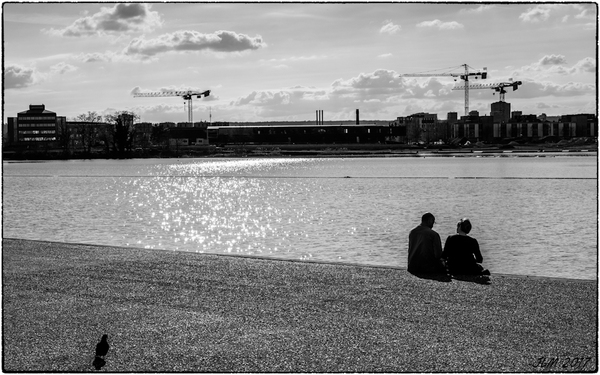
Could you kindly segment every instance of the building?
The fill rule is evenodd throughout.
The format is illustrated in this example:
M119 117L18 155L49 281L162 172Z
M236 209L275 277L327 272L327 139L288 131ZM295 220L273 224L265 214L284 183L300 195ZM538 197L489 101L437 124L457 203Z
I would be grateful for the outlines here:
M67 121L66 125L70 139L69 149L72 151L76 151L81 150L89 152L95 147L105 146L105 144L110 138L110 125L106 123L102 122L74 121Z
M581 137L597 137L597 120L596 115L592 114L572 114L570 115L566 115L560 116L559 122L566 123L575 124L575 132L576 136Z
M490 115L495 123L500 123L504 122L505 123L509 121L511 116L511 104L506 102L500 101L491 104L491 111Z
M460 120L451 125L451 138L460 139L466 138L470 143L483 142L491 142L494 136L493 132L494 124L494 120L492 116L480 116L478 111L471 111L468 116L462 116Z
M142 122L134 124L135 133L135 137L134 144L143 147L148 147L151 143L153 124L148 122Z
M9 145L24 145L34 147L40 146L49 148L58 146L62 134L66 129L66 117L56 116L56 113L45 109L45 105L30 105L29 110L17 113L17 117L8 117L8 135L7 140Z
M451 126L458 121L458 113L456 112L449 112L447 115L447 122L449 126Z
M381 125L367 122L358 125L349 123L338 125L331 124L313 125L293 125L283 124L238 126L234 125L224 126L208 126L208 133L211 144L334 144L385 143L389 141L389 137L400 129L386 124Z
M398 126L404 126L406 135L406 143L423 143L425 144L434 143L447 140L450 136L450 126L448 121L442 121L437 119L437 114L421 113L417 113L406 117L398 117L396 122Z
M173 127L169 129L169 139L170 145L177 146L205 145L208 144L207 132L207 128L191 127Z

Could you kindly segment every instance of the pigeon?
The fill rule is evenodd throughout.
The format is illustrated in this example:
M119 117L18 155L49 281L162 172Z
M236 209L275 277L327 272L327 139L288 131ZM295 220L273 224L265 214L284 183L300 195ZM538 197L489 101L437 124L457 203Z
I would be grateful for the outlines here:
M97 344L96 349L96 356L103 357L106 355L109 349L109 345L107 341L108 335L104 334L101 339L101 341Z
M103 357L106 356L106 355L110 347L107 341L108 335L104 334L101 339L101 340L96 346L95 358L93 362L93 366L97 369L95 370L100 370L105 364L106 363Z

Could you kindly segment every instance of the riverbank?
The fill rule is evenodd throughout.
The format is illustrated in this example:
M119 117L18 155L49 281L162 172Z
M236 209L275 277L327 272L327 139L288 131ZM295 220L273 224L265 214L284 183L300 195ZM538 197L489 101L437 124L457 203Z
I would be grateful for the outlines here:
M597 282L493 275L490 286L457 280L446 282L416 278L402 269L299 262L231 256L6 239L3 243L3 371L68 372L94 371L91 366L95 345L103 334L108 334L111 347L103 371L120 372L476 372L597 371Z
M582 156L597 155L597 144L578 144L569 142L561 144L536 144L477 145L449 147L445 145L437 145L373 144L290 144L271 145L249 144L226 145L219 147L213 145L207 146L182 146L173 149L151 148L144 149L140 148L123 155L108 154L100 149L90 153L72 153L67 156L62 150L3 150L3 160L23 161L44 160L113 159L152 158L211 158L234 157L392 157L453 156L519 156L552 157L558 154L564 156Z

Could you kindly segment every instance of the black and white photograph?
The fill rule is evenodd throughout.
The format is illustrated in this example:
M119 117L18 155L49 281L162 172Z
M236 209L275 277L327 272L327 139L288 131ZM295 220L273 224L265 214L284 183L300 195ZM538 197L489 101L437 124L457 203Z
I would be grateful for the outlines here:
M217 373L588 373L598 371L598 8L597 2L23 2L2 2L2 372Z

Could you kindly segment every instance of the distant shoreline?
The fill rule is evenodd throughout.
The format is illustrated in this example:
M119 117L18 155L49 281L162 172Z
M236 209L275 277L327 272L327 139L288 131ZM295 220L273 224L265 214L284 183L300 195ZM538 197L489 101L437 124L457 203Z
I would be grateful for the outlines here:
M12 151L3 151L3 161L25 161L115 159L166 158L188 158L259 157L544 157L567 156L597 156L597 144L560 147L556 145L531 145L513 146L507 145L484 147L469 147L453 148L434 146L429 147L391 144L368 144L360 145L356 144L274 145L264 145L246 144L244 145L227 145L222 147L210 146L190 146L167 150L150 149L134 151L123 156L113 155L107 157L105 153L76 154L65 157L63 153L55 150L42 152L28 151L22 152Z

